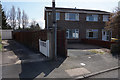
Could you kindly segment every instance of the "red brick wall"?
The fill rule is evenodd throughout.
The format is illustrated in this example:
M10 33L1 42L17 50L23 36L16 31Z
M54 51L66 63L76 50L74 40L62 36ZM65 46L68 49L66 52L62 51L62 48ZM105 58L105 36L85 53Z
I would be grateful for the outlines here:
M111 44L115 43L116 42L105 41L92 39L82 39L82 42L95 45L103 47L110 48Z

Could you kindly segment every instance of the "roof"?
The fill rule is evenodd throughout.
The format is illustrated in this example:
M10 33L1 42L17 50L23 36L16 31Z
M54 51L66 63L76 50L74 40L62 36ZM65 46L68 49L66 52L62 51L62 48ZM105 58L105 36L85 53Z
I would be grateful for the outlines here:
M98 10L94 10L86 9L82 9L70 8L62 8L56 7L56 11L61 12L72 12L85 13L91 13L104 14L110 14L110 12ZM52 11L52 7L45 7L45 11Z

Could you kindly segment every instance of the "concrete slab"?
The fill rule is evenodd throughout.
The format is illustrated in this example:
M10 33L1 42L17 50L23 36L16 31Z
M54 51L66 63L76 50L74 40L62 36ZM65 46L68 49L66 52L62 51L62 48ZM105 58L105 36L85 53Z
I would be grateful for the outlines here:
M65 70L65 73L66 71L68 75L69 74L71 76L78 76L91 73L90 71L89 71L85 68L77 68L73 69Z

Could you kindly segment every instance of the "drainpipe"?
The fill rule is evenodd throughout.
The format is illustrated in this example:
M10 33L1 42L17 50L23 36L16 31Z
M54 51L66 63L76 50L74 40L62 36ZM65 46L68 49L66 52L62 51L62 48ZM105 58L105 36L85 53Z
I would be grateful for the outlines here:
M47 31L49 29L48 26L48 20L49 22L48 17L48 12L46 12L47 14L46 13L47 17Z

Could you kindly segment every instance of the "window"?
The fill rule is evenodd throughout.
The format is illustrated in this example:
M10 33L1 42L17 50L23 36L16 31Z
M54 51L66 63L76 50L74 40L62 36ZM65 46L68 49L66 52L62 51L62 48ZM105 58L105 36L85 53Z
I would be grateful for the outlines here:
M86 38L98 38L98 30L96 29L87 29L86 32Z
M71 39L75 39L79 38L79 29L68 29L66 32L66 38Z
M60 20L60 13L57 12L56 15L56 20Z
M86 20L87 21L98 21L98 15L87 15Z
M77 13L65 13L65 20L70 20L75 21L79 21L79 14Z
M89 32L89 37L93 37L93 32Z
M107 15L103 15L103 21L108 21L109 20L109 16Z

